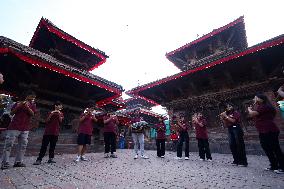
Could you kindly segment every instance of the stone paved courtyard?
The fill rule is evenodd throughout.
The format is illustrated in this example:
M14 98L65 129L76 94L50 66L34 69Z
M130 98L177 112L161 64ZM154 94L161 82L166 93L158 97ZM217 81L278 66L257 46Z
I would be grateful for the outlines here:
M90 161L75 163L73 162L75 155L70 154L55 157L57 163L52 165L45 163L39 166L32 165L36 157L26 157L27 168L11 168L7 170L0 171L0 189L7 189L20 188L31 189L35 188L62 189L73 189L77 188L81 189L110 188L203 188L247 188L251 189L262 188L284 188L284 175L278 175L272 172L262 170L268 165L267 157L248 155L249 166L248 168L232 166L229 163L232 157L228 154L213 154L213 162L203 162L199 160L197 153L191 153L188 161L180 161L174 160L175 153L171 152L166 152L166 159L157 158L154 151L147 151L147 155L151 158L147 160L141 159L134 160L132 151L128 150L118 151L119 158L115 159L104 159L102 153L91 153L86 155Z

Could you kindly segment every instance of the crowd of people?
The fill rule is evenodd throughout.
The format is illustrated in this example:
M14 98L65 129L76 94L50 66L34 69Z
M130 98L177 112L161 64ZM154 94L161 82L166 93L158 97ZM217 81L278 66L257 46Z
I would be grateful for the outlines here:
M255 126L259 134L259 138L261 146L267 156L270 163L270 166L264 169L280 174L284 174L284 156L279 143L279 138L280 130L273 121L276 114L276 110L265 95L261 94L256 94L253 100L253 105L247 108L248 116L254 120ZM226 110L219 115L220 118L228 131L229 146L233 157L232 165L247 167L248 165L244 140L244 133L240 122L241 114L236 110L232 104L228 103L226 106ZM204 161L206 159L211 162L212 158L210 151L206 126L206 118L200 113L195 113L192 117L192 125L195 129L196 134L196 138L198 142L199 154L200 160ZM188 148L189 144L188 135L188 122L184 122L184 116L177 116L177 122L176 122L179 134L179 138L177 146L177 155L176 159L181 160L182 158L182 153L181 151L183 143L185 143L185 160L188 160ZM278 94L284 98L284 88L281 87L278 91Z
M254 120L256 129L259 133L260 144L268 158L271 166L265 169L279 174L284 173L284 157L279 144L279 136L280 130L273 121L276 111L264 94L256 94L253 100L255 102L247 108L248 115ZM36 106L35 102L36 96L33 91L26 91L22 96L21 100L13 104L11 111L12 118L5 132L5 140L2 158L1 170L10 168L9 159L12 148L16 139L18 140L14 167L25 167L23 160L28 142L29 128L30 121L36 110ZM183 114L179 114L174 117L171 138L173 144L171 148L177 153L176 160L182 160L183 143L185 145L184 156L184 160L189 160L189 131L191 127L194 128L199 150L199 157L201 161L213 161L210 150L206 116L199 112L195 112L189 122ZM246 149L244 141L244 134L240 120L241 114L235 109L233 104L227 103L225 111L218 116L228 130L229 145L233 158L232 165L247 167L248 163L246 155ZM46 119L45 130L42 139L42 143L39 154L34 165L40 165L49 145L49 158L47 163L56 163L54 159L54 153L60 130L60 126L64 118L63 111L63 104L58 101L54 103L53 110L50 111ZM78 152L74 162L86 161L88 160L85 156L87 149L87 145L91 145L91 139L93 131L93 124L99 121L95 113L96 105L93 103L89 103L80 116L79 122L77 142L78 146ZM123 149L125 144L125 139L118 129L119 121L116 115L112 113L106 113L103 117L103 128L105 148L104 155L105 158L117 158L116 150L117 138L119 135L120 139L119 145ZM137 109L132 116L129 128L134 144L134 159L139 159L139 151L141 159L148 159L144 149L144 136L145 122ZM160 117L158 123L153 126L157 133L156 141L157 151L157 157L161 158L165 158L166 130L166 126L162 117ZM280 87L278 94L284 98L284 87ZM0 74L0 82L4 82L2 74Z

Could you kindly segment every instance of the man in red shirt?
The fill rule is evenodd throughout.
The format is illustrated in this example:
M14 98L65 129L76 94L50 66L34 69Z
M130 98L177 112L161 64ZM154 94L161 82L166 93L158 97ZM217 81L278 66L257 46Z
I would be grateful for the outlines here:
M104 127L103 129L104 133L105 151L105 158L111 157L113 158L117 158L117 155L115 154L116 150L116 137L118 129L118 125L119 123L117 116L109 114L107 114L103 117L104 123ZM111 152L110 156L109 153L109 152Z
M42 144L39 155L34 165L38 165L41 164L42 159L45 155L47 148L48 144L50 144L49 153L49 158L48 163L57 163L53 160L54 156L54 152L58 138L60 128L60 124L61 124L64 117L62 111L63 106L62 105L58 100L54 105L54 110L50 112L47 118L46 122L46 126L42 141Z
M231 151L234 159L232 164L240 166L245 167L248 165L246 156L245 145L243 137L244 134L241 126L240 125L240 119L241 117L239 112L235 110L232 104L227 104L226 107L226 111L220 114L220 117L224 124L228 129L229 141Z
M3 151L2 164L1 169L8 169L9 167L9 161L10 153L14 143L15 139L18 138L18 143L15 161L14 167L25 167L25 164L23 163L23 159L26 149L28 142L28 138L30 127L30 121L32 116L34 116L36 110L36 106L34 102L34 101L36 97L35 93L32 91L28 91L24 93L23 98L24 96L24 101L20 101L14 104L11 110L11 114L14 115L14 116L9 125L7 129L6 134L5 142Z
M200 113L195 113L192 118L192 125L195 129L196 133L196 139L198 140L198 144L200 160L204 161L205 159L205 154L208 161L212 161L211 153L210 151L208 139L208 134L206 126L207 126L207 122L204 116Z
M95 106L93 103L90 103L81 115L79 121L78 136L77 140L78 148L78 154L76 159L75 162L79 162L80 160L84 161L88 161L87 160L84 156L87 150L87 144L91 145L91 138L93 130L93 126L96 121L97 123L97 120L94 114Z
M163 158L165 157L165 149L166 133L166 126L162 117L159 118L159 124L158 122L155 126L155 128L157 132L156 144L157 148L157 156Z

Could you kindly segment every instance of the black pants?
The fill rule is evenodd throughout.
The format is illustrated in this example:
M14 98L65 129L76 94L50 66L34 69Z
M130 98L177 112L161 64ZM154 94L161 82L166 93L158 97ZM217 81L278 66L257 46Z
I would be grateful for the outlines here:
M233 155L234 163L242 165L248 165L246 156L245 145L243 137L243 131L241 127L239 126L228 127L229 141L229 143L232 154Z
M156 139L157 152L157 156L160 157L165 155L165 139Z
M211 153L210 151L208 139L197 139L198 141L199 155L201 159L205 159L205 154L206 156L206 158L212 160Z
M177 157L182 157L182 152L183 142L185 142L185 157L189 157L189 137L188 132L180 132L179 140L177 146Z
M43 135L42 144L39 155L37 159L41 161L43 157L44 157L47 150L48 144L50 144L49 151L49 157L50 159L54 158L54 152L56 145L56 144L58 140L58 136L54 135Z
M116 153L116 134L112 132L105 132L104 135L105 149L105 153L107 153L111 152L112 155L115 151Z
M270 162L270 165L272 169L279 169L279 168L284 170L284 159L283 154L280 147L278 138L279 136L279 132L272 132L263 134L260 133L259 135L260 143L268 158Z
M175 152L177 150L177 146L178 140L172 140L171 149L171 150Z

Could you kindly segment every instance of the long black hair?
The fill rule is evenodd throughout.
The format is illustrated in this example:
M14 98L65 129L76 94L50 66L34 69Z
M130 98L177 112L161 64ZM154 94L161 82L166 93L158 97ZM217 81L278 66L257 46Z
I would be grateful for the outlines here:
M274 106L273 106L267 97L267 96L261 93L257 93L259 94L254 95L259 98L264 102L262 103L269 107L274 114L276 114L276 110Z

